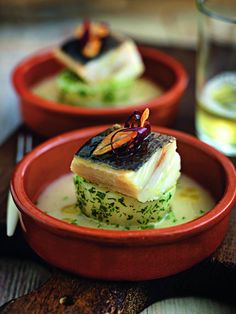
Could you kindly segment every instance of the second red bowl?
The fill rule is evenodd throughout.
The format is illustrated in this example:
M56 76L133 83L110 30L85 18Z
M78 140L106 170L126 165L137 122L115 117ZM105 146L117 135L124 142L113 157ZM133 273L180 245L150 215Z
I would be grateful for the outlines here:
M142 110L147 107L147 103L133 104L129 106L117 108L86 108L67 105L47 100L32 93L32 87L41 81L54 75L64 68L55 58L52 51L42 51L27 58L16 67L13 73L13 84L19 97L23 119L26 125L41 135L50 136L56 135L71 130L93 125L110 124L117 122L124 121L132 110L133 107L136 110ZM148 106L151 110L152 114L151 119L152 124L157 124L161 126L167 126L171 124L175 118L177 111L179 101L185 90L187 85L187 75L182 65L175 59L155 49L144 47L138 47L145 65L145 70L144 77L159 85L164 89L164 93L148 102Z
M21 213L21 224L27 241L42 258L60 268L88 277L113 280L141 280L152 279L170 275L187 269L208 256L217 248L224 238L228 226L230 211L235 201L236 193L236 177L234 168L228 159L219 152L193 137L177 131L158 128L153 128L153 130L177 137L178 148L182 161L182 172L197 181L214 197L216 204L209 212L197 219L177 226L159 229L119 231L115 230L105 230L72 225L52 217L39 210L35 204L39 195L52 181L69 172L70 164L74 154L77 150L87 139L104 130L105 126L89 128L65 134L52 139L39 146L26 156L17 167L12 180L11 190L15 202Z

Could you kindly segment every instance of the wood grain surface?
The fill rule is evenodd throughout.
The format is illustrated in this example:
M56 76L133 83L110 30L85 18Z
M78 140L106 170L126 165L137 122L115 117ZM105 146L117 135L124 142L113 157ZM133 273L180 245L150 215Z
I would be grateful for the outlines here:
M218 302L218 309L222 309L222 313L236 313L236 308L234 304L236 300L236 233L235 227L236 219L236 209L232 210L230 229L224 242L214 255L191 269L176 275L167 278L151 281L135 283L125 283L94 281L70 275L54 269L45 263L33 253L23 239L19 227L13 238L6 238L5 233L5 216L6 198L11 174L14 167L14 160L17 132L0 148L0 176L1 180L0 189L1 226L0 231L1 255L5 257L0 262L0 304L27 293L42 284L48 279L46 283L30 294L2 306L0 310L1 313L110 313L138 313L154 302L168 298L179 296L190 296L195 295L214 298L220 302L227 302L227 307ZM195 55L194 51L178 49L170 49L162 47L162 49L174 56L184 64L190 76L188 89L181 103L178 117L173 127L186 132L194 134L194 75ZM34 135L34 146L44 140ZM154 313L166 313L159 308ZM149 309L146 313L152 313Z
M73 20L78 24L83 17L92 17L99 20L108 22L113 28L137 38L142 41L153 43L158 43L162 45L194 46L197 38L196 24L195 22L197 10L196 9L195 0L167 0L169 1L153 0L144 1L142 0L118 0L114 1L106 0L67 0L66 5L64 0L7 0L9 1L0 0L0 17L1 21L10 21L14 23L44 21L43 28L46 23L48 33L55 32L55 28L57 28L56 21L63 22L67 20L66 25L63 26L62 33ZM53 20L53 31L50 27L50 20ZM43 39L44 43L48 35L46 34Z

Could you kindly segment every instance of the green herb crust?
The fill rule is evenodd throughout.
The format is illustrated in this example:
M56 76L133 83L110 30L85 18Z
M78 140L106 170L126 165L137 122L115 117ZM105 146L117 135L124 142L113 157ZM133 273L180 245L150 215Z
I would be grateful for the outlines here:
M58 75L57 80L57 85L60 91L59 96L59 101L63 103L67 103L74 106L95 107L105 107L117 102L122 102L129 98L130 90L134 84L134 80L130 79L126 80L118 81L111 80L93 85L87 83L81 79L78 75L73 72L69 70L64 70Z
M135 199L116 192L110 191L106 188L91 183L75 174L74 178L74 182L76 190L77 200L77 205L86 216L96 219L96 220L110 224L118 224L125 227L146 225L150 223L160 221L170 210L170 204L175 192L176 185L174 186L163 194L161 198L157 200L144 203L142 203Z

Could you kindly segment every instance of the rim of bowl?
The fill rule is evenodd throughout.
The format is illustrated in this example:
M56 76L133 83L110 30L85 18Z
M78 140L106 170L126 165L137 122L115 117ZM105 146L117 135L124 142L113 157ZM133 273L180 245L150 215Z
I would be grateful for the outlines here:
M142 243L147 245L151 242L169 242L191 236L213 226L227 215L234 204L236 200L236 171L231 161L220 152L192 136L182 132L165 128L153 127L153 130L163 133L170 134L181 139L181 142L191 144L206 153L219 162L224 170L226 177L226 189L224 194L218 203L209 212L194 220L175 226L158 229L134 230L113 230L99 229L72 225L50 216L46 214L35 206L28 197L24 189L24 174L33 159L37 158L49 149L75 139L79 139L84 138L84 132L88 138L110 126L100 126L98 127L91 127L69 132L58 136L48 140L34 149L26 156L22 160L16 167L11 183L11 192L18 208L26 214L49 228L51 232L63 232L73 237L81 237L97 241L117 243L125 243L129 240L134 244L141 240L147 240Z
M37 106L51 111L64 113L97 116L97 115L124 114L128 114L133 106L134 109L135 104L131 104L127 106L116 108L88 108L64 104L48 100L34 94L26 85L24 79L24 73L33 68L35 64L38 64L53 57L53 48L46 48L27 57L17 64L12 73L12 82L17 93L24 99L25 99L31 103L31 105ZM139 50L140 50L141 56L145 56L164 64L172 70L176 77L176 82L165 92L161 95L148 101L149 107L151 109L157 106L159 107L164 106L169 102L176 98L176 95L181 95L187 86L188 80L188 76L182 64L169 55L154 48L141 45L137 45ZM136 105L136 109L145 109L147 102L144 102Z

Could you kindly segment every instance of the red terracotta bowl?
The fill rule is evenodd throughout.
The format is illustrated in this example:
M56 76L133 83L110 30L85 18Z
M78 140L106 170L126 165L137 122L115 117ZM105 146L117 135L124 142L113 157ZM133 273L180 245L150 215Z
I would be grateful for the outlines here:
M38 133L42 135L49 136L57 135L66 131L77 129L86 126L98 125L117 122L125 120L132 109L128 106L120 108L85 108L56 103L42 98L32 93L31 90L34 85L47 78L54 75L63 69L63 65L58 62L54 57L52 51L42 51L27 58L16 67L13 73L13 84L20 99L22 115L25 124ZM151 123L166 126L171 124L175 118L178 107L178 103L186 88L187 84L187 76L185 71L181 64L171 57L155 49L144 47L139 47L145 66L145 72L144 76L155 83L163 87L165 91L161 96L155 98L148 102L148 106L152 111ZM136 110L141 110L147 107L147 102L135 105Z
M210 255L221 243L227 230L230 211L236 199L236 175L234 167L226 157L214 149L193 137L180 132L162 128L152 128L160 132L175 136L178 142L178 150L182 159L182 172L189 176L198 182L210 192L216 201L216 206L206 214L190 222L180 225L161 229L124 231L112 230L103 230L72 225L49 216L42 212L34 205L39 195L52 181L69 172L69 168L73 155L86 140L104 129L103 125L72 132L56 137L39 146L26 156L16 168L11 184L11 191L15 202L21 213L21 225L26 238L31 247L44 259L55 266L80 275L96 278L114 280L144 280L157 278L170 275L185 270Z

